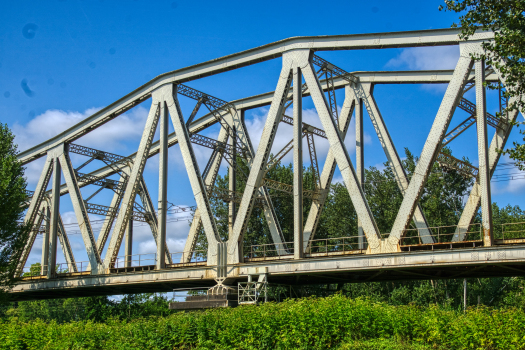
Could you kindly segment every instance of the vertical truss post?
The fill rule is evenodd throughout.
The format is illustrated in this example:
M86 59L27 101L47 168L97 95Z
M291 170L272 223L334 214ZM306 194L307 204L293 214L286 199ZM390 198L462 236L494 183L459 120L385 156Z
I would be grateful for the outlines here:
M157 216L153 213L155 213L155 209L145 181L143 177L141 177L138 192L140 198L146 212L149 213L147 222L150 227L154 239L157 244L158 238L158 223ZM165 242L165 261L170 264L172 263L171 256L168 248Z
M126 226L131 217L134 202L140 184L147 158L156 129L159 117L160 110L158 94L154 91L152 95L152 105L146 123L139 147L133 164L117 219L104 260L104 264L106 268L113 267L118 254L118 251L121 245Z
M242 250L242 243L244 234L246 230L253 207L257 193L261 185L263 176L265 172L265 166L268 160L276 133L288 95L291 83L292 77L291 71L293 59L289 53L283 53L283 64L278 83L273 98L257 152L253 158L244 193L239 208L233 231L233 235L228 242L228 263L237 263L241 261L243 257Z
M166 223L167 215L166 211L167 207L167 188L168 166L168 136L169 116L167 107L165 102L161 102L160 123L160 132L159 167L159 185L158 208L158 223L157 244L156 267L157 269L161 269L165 267L166 241Z
M373 95L373 85L370 83L360 83L357 88L357 94L364 102L373 125L392 170L397 184L404 197L409 182L406 173L396 149L393 141L389 134L388 130ZM414 213L413 219L422 243L427 244L434 243L434 238L431 234L426 218L421 207L418 203Z
M295 66L293 69L293 114L294 118L293 125L293 164L293 181L294 203L294 259L300 259L304 257L303 244L303 164L302 141L302 85L302 73L299 67Z
M160 88L167 104L175 132L178 137L179 144L184 162L196 202L198 208L200 213L202 222L208 243L208 250L207 265L217 265L217 243L221 241L211 209L210 203L208 198L206 186L201 176L200 170L194 154L188 131L184 122L183 117L173 85L169 84Z
M102 260L98 252L93 232L83 198L79 188L74 170L71 163L66 145L63 145L56 148L57 156L57 161L59 161L62 167L65 180L73 206L77 221L79 225L81 233L83 239L90 264L92 274L98 274L102 272Z
M190 229L180 261L180 263L186 263L190 262L197 242L198 234L202 226L201 214L199 208L196 207ZM220 165L223 158L223 150L215 149L208 162L209 166L207 166L208 171L203 174L206 187L214 186ZM222 126L218 138L219 143L224 145L228 140L228 131Z
M355 132L356 130L356 166L357 180L364 192L365 173L364 160L364 140L363 117L363 98L357 98L356 107ZM361 222L358 217L358 249L364 249L365 243L363 228Z
M230 193L236 192L236 168L235 164L237 160L236 148L237 149L236 145L237 133L234 125L232 128L232 137L228 138L231 146L233 163L231 165L230 163L228 176L229 178L229 189ZM236 203L232 199L229 203L228 224L228 236L230 239L233 235L233 226L235 221L236 207Z
M319 179L321 194L317 200L313 200L304 229L304 238L303 243L304 251L308 252L308 246L315 236L316 229L325 203L336 166L336 161L333 150L330 147ZM355 106L355 100L354 91L347 85L345 88L345 98L339 120L339 129L342 139L344 140L350 124L351 119Z
M479 60L475 62L475 81L476 97L477 131L478 146L479 166L479 183L481 187L481 201L482 215L483 241L485 246L493 246L493 241L492 203L491 200L490 175L488 152L487 127L486 104L486 89L484 85L485 79L485 64L484 60Z
M53 170L52 193L51 201L50 220L50 225L49 234L47 238L49 242L49 253L47 261L47 278L53 278L56 273L56 257L57 245L58 223L60 204L60 192L61 170L61 165L58 159L54 153Z
M481 199L481 187L478 179L474 184L470 192L469 197L464 208L454 235L452 241L461 241L468 239L467 234L469 226L478 210ZM492 140L488 151L489 165L489 175L492 176L496 168L496 166L501 156L499 150L504 149L512 128L510 125L515 121L519 113L517 109L513 109L508 113L507 128L497 128ZM503 83L506 83L498 69L494 69ZM517 100L513 98L508 101L508 105L512 105Z
M472 44L466 44L460 43L460 57L439 109L424 146L415 170L402 202L390 234L387 240L388 250L393 250L399 243L401 237L405 229L409 223L413 215L435 160L440 149L442 141L453 115L458 102L461 97L465 85L468 80L469 74L473 63L470 56L471 52Z
M133 235L133 221L131 218L128 222L126 233L125 248L125 267L131 267L132 265L132 257L133 253L132 249Z
M47 269L49 257L49 248L50 226L50 216L51 218L49 206L44 203L41 208L42 216L46 216L45 225L45 229L43 235L43 239L41 257L41 275L47 276Z
M324 95L317 77L309 59L306 67L303 71L304 77L311 93L312 99L318 113L329 142L330 147L333 152L351 199L357 212L357 216L361 219L365 235L369 245L369 251L373 253L381 251L381 241L380 234L362 189L358 182L357 176L353 167L342 136L337 127L337 122L330 113L328 103Z

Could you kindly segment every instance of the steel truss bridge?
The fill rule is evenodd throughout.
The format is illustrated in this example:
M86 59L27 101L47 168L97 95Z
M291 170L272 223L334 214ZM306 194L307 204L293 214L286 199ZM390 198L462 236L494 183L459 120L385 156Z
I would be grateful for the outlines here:
M210 286L245 281L251 275L264 275L268 281L289 284L358 282L397 279L422 279L520 275L525 272L525 225L504 225L496 231L492 222L490 180L501 157L497 150L504 147L518 112L512 111L498 118L486 112L485 82L505 82L497 68L487 66L474 55L483 53L482 42L492 40L492 32L478 32L469 41L460 40L457 29L432 30L355 35L300 37L287 39L161 75L62 133L20 154L19 159L24 165L45 156L46 161L36 188L28 194L25 222L33 227L18 267L19 281L11 292L17 300L152 291L168 291L176 287ZM409 181L373 93L376 84L448 84L413 175ZM400 48L455 44L461 55L454 70L348 72L322 58L322 51ZM370 117L404 198L389 234L380 233L364 194L363 109ZM435 161L445 168L476 179L459 222L453 227L430 227L418 202ZM283 63L275 91L228 102L189 87L192 81L276 58ZM126 157L76 144L77 140L147 100L152 102L137 152ZM359 219L358 236L323 239L315 239L316 229L337 164ZM167 172L168 148L179 144L196 203L194 208L170 207L167 197L167 182L174 180ZM76 262L60 212L60 196L69 194L89 260L85 262ZM191 213L193 222L183 252L169 252L166 242L168 210ZM473 125L477 131L479 163L478 168L440 151ZM262 207L273 243L253 247L243 252L243 239L253 207ZM272 203L275 191L294 197L294 240L286 243ZM148 224L158 247L151 259L137 260L132 250L134 220ZM245 111L262 106L270 106L259 146L254 150L244 122ZM223 242L219 236L210 204L211 197L229 202L229 239ZM143 173L147 160L159 154L159 183L158 206L153 205ZM266 178L266 174L289 152L293 152L294 183L282 183ZM43 234L42 269L28 273L27 259L38 234ZM280 123L293 125L293 135L287 145L273 156L270 152ZM304 123L302 119L302 99L311 96L323 129ZM303 138L314 170L315 188L304 188L302 181ZM344 142L352 116L356 126L356 161L354 165ZM319 168L315 144L316 137L328 140L330 148L323 167ZM229 166L229 189L215 187L218 170L224 160ZM196 161L194 147L212 148L212 155L202 172ZM178 99L182 95L197 101L194 108L184 119ZM92 198L102 190L113 191L112 203L96 204ZM87 213L101 215L104 219L100 232L96 236ZM457 107L469 113L469 117L458 125L449 125ZM208 244L207 252L196 252L197 235L202 229ZM201 132L218 123L221 129L216 139L203 136ZM303 227L303 198L312 198L312 204ZM345 96L342 109L338 112L335 92L343 88ZM82 168L94 161L101 162L101 168L82 174ZM69 157L72 153L84 156L85 162L74 167ZM247 183L244 192L237 192L236 177L243 177ZM57 266L57 249L60 244L67 263ZM100 188L86 198L81 189L89 185ZM475 101L466 100L464 93L475 88ZM482 224L471 222L481 206ZM496 128L492 141L487 138L487 127ZM160 132L160 141L152 142L157 128ZM207 112L203 117L196 118L203 105ZM125 257L117 256L124 242ZM284 115L290 105L294 108L292 115ZM237 163L249 164L247 173ZM168 134L170 119L175 131ZM501 101L505 106L515 101ZM117 173L119 180L109 179Z

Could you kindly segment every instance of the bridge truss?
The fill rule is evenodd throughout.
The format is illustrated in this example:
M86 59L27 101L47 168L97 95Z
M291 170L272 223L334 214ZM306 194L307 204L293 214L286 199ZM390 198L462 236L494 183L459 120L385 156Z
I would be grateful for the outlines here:
M45 164L34 192L28 193L26 223L34 226L18 266L21 277L37 235L43 233L42 270L23 277L13 291L21 299L30 294L49 298L55 292L73 288L83 293L116 293L118 286L160 288L171 283L194 284L239 279L260 270L282 279L299 273L306 282L312 274L324 273L328 276L339 273L359 275L358 270L371 271L363 280L379 279L385 266L416 266L429 263L457 266L479 264L479 254L522 262L525 257L525 247L519 248L520 239L507 242L494 239L491 206L490 180L501 155L497 150L504 147L518 113L514 110L500 118L487 113L484 82L505 82L498 70L474 58L483 52L481 43L494 37L491 32L478 32L468 41L460 40L456 28L410 32L291 38L161 75L64 132L20 154L19 159L24 165L46 156ZM376 84L419 84L448 83L447 88L410 181L373 94ZM321 57L321 51L398 48L455 44L459 47L460 57L453 71L348 72ZM366 109L404 198L390 233L385 238L379 231L364 194L363 112ZM446 229L448 239L443 239L443 228L430 228L419 202L434 162L476 180L457 226ZM191 81L279 57L282 64L275 91L228 102L189 87ZM196 204L193 208L176 207L176 211L192 213L192 222L184 250L175 260L166 243L168 210L173 210L167 199L168 168L168 148L179 145ZM80 145L75 141L145 101L152 101L137 153L122 156ZM358 236L316 241L315 233L337 165L358 216ZM60 196L69 193L89 260L80 266L74 257L60 213ZM440 150L474 124L477 132L479 163L477 168ZM157 246L155 257L145 266L132 260L133 220L149 225ZM249 252L243 251L243 239L254 206L262 208L273 244L255 247ZM271 190L294 197L294 233L292 242L285 241L272 201ZM245 110L267 105L269 111L258 148L253 147L244 120ZM224 242L219 235L210 202L213 197L229 202L229 238ZM158 205L153 204L143 174L147 159L159 154ZM293 183L286 184L267 178L266 174L289 152L293 152ZM307 96L312 98L322 126L318 128L302 122L302 99ZM293 136L283 149L271 156L276 133L282 123L293 125ZM303 185L303 138L312 165L315 189L306 189ZM352 162L344 142L354 113L356 129L356 164ZM315 138L327 139L330 148L323 167L319 169ZM229 186L228 190L214 186L222 162L229 166ZM196 160L194 146L212 149L211 156L202 172ZM208 248L201 260L196 258L196 241L201 230L205 233ZM185 119L179 104L179 95L195 100L195 107ZM94 204L91 199L102 190L113 191L110 205ZM457 106L470 114L460 125L449 127ZM87 214L99 215L105 218L97 238ZM58 241L66 259L66 269L56 269ZM200 133L215 124L221 127L216 140ZM97 170L85 174L79 171L94 160L104 164ZM70 157L72 153L88 158L75 169ZM338 112L335 92L344 88L344 103ZM304 197L313 200L304 225L303 210ZM100 186L96 192L85 198L81 189L89 185ZM242 193L237 190L237 176L244 176L247 185ZM476 94L475 104L464 97L464 93L474 87ZM482 222L476 229L472 221L481 206ZM497 130L490 143L487 137L487 125ZM119 264L118 254L124 241L124 264ZM208 112L198 119L197 114L204 105ZM152 142L157 129L161 132L159 141ZM238 164L241 160L249 166L247 171ZM170 122L176 132L168 134ZM504 243L519 244L510 249ZM292 115L284 114L291 105ZM120 180L109 179L116 174Z

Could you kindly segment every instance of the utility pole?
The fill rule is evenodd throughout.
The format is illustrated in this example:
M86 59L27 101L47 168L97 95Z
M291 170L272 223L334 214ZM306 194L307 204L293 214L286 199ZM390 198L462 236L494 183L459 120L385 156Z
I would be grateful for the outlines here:
M464 294L463 298L464 304L464 312L466 311L467 303L467 281L465 277L464 282Z

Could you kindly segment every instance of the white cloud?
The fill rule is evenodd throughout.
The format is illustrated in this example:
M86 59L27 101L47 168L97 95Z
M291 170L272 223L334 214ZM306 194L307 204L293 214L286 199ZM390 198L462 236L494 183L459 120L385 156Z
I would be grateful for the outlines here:
M500 195L509 193L514 195L525 192L525 178L523 178L523 173L515 166L506 167L500 165L504 164L513 163L507 154L499 160L500 168L497 167L492 178L491 185L491 191L493 195Z
M403 49L399 55L389 60L385 66L388 67L403 68L407 68L411 70L429 70L450 69L454 69L459 58L459 48L456 46L438 46L434 47L419 47Z
M459 48L456 46L438 46L434 47L420 47L403 49L398 56L389 60L385 66L388 68L397 68L413 70L429 70L454 69L459 58ZM446 90L447 84L424 84L421 89L436 93L442 93Z
M120 150L127 149L126 144L130 139L139 139L142 134L145 122L148 112L144 107L139 106L94 130L77 141L83 145L112 152L117 152ZM55 110L48 110L34 118L25 125L17 124L13 125L13 131L16 136L15 141L18 144L21 151L28 149L58 134L80 122L99 110L101 108L90 108L83 112Z

